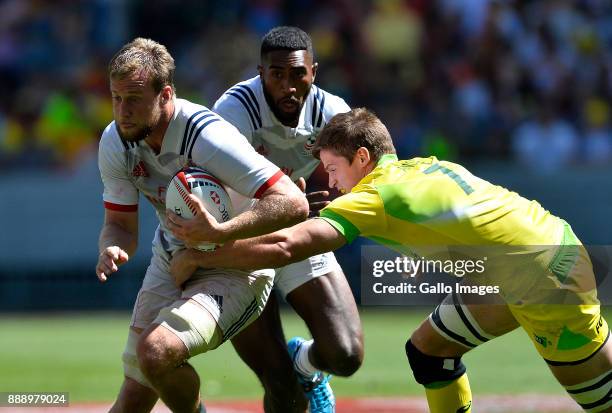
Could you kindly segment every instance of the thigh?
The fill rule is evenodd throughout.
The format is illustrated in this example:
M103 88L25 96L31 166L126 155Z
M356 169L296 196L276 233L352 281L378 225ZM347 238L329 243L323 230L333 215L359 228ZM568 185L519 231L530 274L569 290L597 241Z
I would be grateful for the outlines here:
M453 293L448 295L426 320L424 320L411 336L411 340L418 349L428 355L443 357L459 357L482 343L505 334L517 328L519 324L508 307L499 296L495 297L477 297Z
M565 386L569 386L586 382L593 379L601 376L612 371L612 344L610 340L607 340L594 354L582 361L555 365L549 363L549 367L559 383Z
M287 300L306 323L318 346L323 349L327 343L333 346L335 342L356 341L363 342L361 323L355 301L345 276L338 266L337 269L326 274L313 279L290 292L287 296Z
M133 309L131 321L131 327L141 331L149 326L156 318L161 309L170 305L181 297L181 290L175 286L167 270L167 266L164 262L162 258L155 254L145 274L142 285L138 293Z
M215 270L193 276L186 284L180 299L160 311L159 316L155 321L172 331L182 340L189 350L191 356L213 349L237 334L259 316L264 308L272 288L272 274L268 272L259 272L249 273L233 270Z

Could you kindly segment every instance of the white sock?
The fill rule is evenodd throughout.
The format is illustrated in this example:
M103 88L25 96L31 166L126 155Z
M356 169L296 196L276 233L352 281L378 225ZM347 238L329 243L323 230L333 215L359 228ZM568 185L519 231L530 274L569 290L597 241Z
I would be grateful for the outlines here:
M310 377L314 376L318 369L312 365L309 357L310 349L315 340L309 340L304 342L303 342L299 349L297 356L295 358L295 366L297 371L302 374L306 376Z

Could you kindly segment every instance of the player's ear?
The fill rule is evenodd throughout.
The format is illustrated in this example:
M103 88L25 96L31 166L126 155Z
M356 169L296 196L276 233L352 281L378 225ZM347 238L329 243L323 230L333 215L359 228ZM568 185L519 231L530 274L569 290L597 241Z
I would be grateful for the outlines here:
M314 82L316 75L318 67L318 63L316 61L312 66L312 78L313 82Z
M260 63L257 67L258 72L260 77L263 78L264 70L263 66Z
M171 86L167 85L162 88L162 89L160 93L161 99L160 97L160 102L163 106L165 104L172 99L173 95L173 90Z
M355 157L361 166L365 166L369 163L371 159L371 155L368 149L364 147L360 147L357 151Z

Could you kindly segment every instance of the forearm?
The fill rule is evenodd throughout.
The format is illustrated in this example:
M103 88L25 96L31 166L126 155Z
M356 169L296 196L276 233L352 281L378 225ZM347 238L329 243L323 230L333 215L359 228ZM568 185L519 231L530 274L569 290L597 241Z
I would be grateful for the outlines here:
M283 229L273 233L254 238L239 240L225 245L212 252L203 252L190 250L189 257L193 266L204 267L231 268L249 270L268 268L277 268L300 261L312 256L337 249L346 243L345 238L330 225L322 220L312 219L301 223L295 226Z
M237 216L231 220L220 224L220 237L216 242L222 243L234 240L254 237L288 227L306 219L308 212L308 205L304 197L291 197L279 194L275 194L264 198L255 204L254 208L243 213Z
M119 225L111 223L105 223L101 231L99 239L99 252L103 251L108 247L113 246L117 246L126 252L131 256L137 250L138 234L129 231Z
M302 258L296 255L292 249L286 241L285 235L281 231L255 238L243 239L226 244L212 252L204 252L196 250L190 250L188 257L190 263L198 267L215 268L229 268L243 270L254 270L268 268L277 268L291 263L300 261Z

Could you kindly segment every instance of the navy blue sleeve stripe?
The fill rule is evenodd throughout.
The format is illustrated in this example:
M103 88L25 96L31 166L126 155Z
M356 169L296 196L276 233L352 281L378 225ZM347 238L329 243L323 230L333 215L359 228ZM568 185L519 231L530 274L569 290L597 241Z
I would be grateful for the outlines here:
M187 149L194 138L194 131L199 124L203 121L209 118L215 117L216 115L210 111L206 111L205 113L199 115L192 121L188 131L186 140L185 141L185 149L181 151L181 154L184 155Z
M208 120L199 127L194 136L189 146L188 159L192 159L192 152L194 145L197 140L197 138L205 127L217 121L220 121L220 118L216 117L215 117Z
M316 123L317 109L318 107L317 102L318 104L318 100L316 97L316 93L313 97L312 104L312 109L311 120L313 127ZM314 84L313 86L313 90L315 88Z
M319 113L319 116L316 127L321 127L324 115L325 98L325 94L323 93L320 94L321 98Z
M239 93L239 91L231 91L227 93L227 94L232 96L239 100L243 106L246 110L249 116L253 129L253 130L257 130L258 128L253 114L250 107Z
M240 93L245 99L248 103L252 110L255 118L258 126L260 129L262 125L260 108L258 103L253 92L247 87L242 85L238 85L238 86L230 90Z
M184 154L185 149L186 145L186 140L189 128L193 119L198 115L204 112L209 112L209 111L205 109L206 110L201 110L191 115L186 124L180 152L182 154Z
M251 99L250 99L257 109L257 114L261 116L261 110L258 102L254 93L251 88L245 85L237 85L237 87L241 89L246 91L249 95Z

